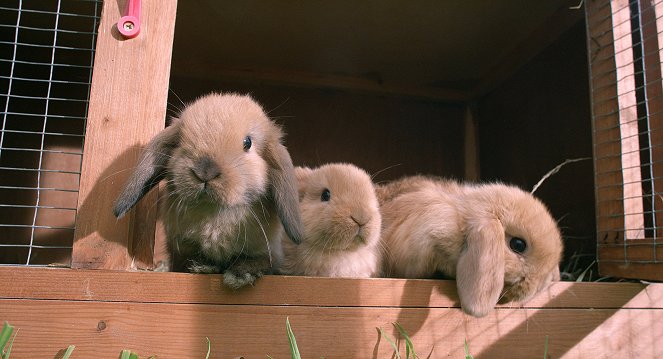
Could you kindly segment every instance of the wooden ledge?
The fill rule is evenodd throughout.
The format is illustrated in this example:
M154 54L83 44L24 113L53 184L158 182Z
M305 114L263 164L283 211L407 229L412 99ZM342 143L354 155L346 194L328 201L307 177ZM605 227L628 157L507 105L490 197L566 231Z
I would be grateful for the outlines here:
M442 308L460 308L454 280L372 279L320 278L288 276L266 276L257 281L255 286L234 291L222 286L222 275L207 275L180 273L142 272L23 267L0 267L0 283L5 284L0 298L40 299L87 301L157 303L257 305L292 306ZM609 309L630 308L650 308L663 309L663 284L617 283L588 283L560 282L554 284L526 303L498 305L498 308L601 308Z
M483 318L468 317L459 309L454 281L387 279L348 279L266 276L253 287L234 292L221 287L221 275L199 275L176 273L126 272L45 268L0 267L0 321L7 320L20 329L12 350L12 358L52 358L69 344L77 345L72 358L116 358L122 349L131 349L144 358L154 354L159 358L204 358L207 350L206 337L210 337L213 358L263 358L269 355L275 358L290 357L285 329L286 317L291 321L302 356L306 358L391 358L393 350L376 328L382 328L392 339L399 335L391 323L399 322L411 337L420 358L464 357L464 340L476 358L541 357L547 339L550 357L589 358L663 357L663 284L613 283L556 283L522 306L502 305ZM401 355L406 352L401 342Z

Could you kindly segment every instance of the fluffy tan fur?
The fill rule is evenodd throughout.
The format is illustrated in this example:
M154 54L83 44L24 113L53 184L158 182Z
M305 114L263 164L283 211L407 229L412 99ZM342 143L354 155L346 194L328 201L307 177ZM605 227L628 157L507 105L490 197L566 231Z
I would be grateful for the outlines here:
M380 267L380 253L379 242L381 219L373 184L369 175L363 170L351 164L328 164L315 169L297 167L296 171L299 187L300 206L304 230L304 237L300 245L293 245L284 235L282 241L282 253L278 260L278 269L282 274L340 277L377 277ZM330 196L329 201L323 201L321 197L324 190L329 190Z
M562 252L562 242L560 232L555 221L542 203L530 194L516 187L497 183L491 184L463 185L453 181L415 176L377 187L383 221L382 237L388 253L384 258L385 273L392 277L425 278L440 273L457 279L458 291L463 311L475 316L484 316L500 301L525 301L560 276L558 267ZM513 237L522 238L527 244L527 249L520 254L510 249L509 243Z
M301 221L297 204L297 192L293 166L287 151L281 143L282 133L279 127L269 120L260 106L251 97L234 94L211 94L197 100L185 108L178 119L148 144L140 163L117 202L116 214L121 215L161 178L166 178L168 193L166 200L165 224L170 252L187 260L190 270L198 272L224 272L224 281L229 287L237 288L252 283L256 278L271 270L269 244L283 228L297 241L301 235ZM211 173L210 178L201 179L201 174ZM245 146L248 137L251 146Z

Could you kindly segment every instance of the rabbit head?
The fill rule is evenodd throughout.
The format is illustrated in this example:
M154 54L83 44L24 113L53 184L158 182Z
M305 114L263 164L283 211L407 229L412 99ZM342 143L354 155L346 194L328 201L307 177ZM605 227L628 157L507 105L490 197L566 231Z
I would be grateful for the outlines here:
M381 220L378 203L370 176L363 170L353 165L340 163L338 164L327 164L315 169L296 167L295 172L299 185L299 194L302 219L307 245L314 246L329 251L338 250L345 251L368 245L375 245L379 239Z
M488 313L498 302L524 301L544 288L552 281L559 279L559 264L562 252L562 244L561 235L556 222L542 203L532 195L518 188L501 184L489 184L468 188L464 200L459 203L465 223L465 240L457 262L456 273L458 292L464 311L472 315L480 317Z
M185 108L179 117L148 144L136 168L116 202L114 212L117 217L121 217L154 186L162 179L166 178L169 198L173 201L173 210L187 208L208 209L222 215L233 209L249 207L267 197L273 199L277 214L290 238L297 243L301 237L301 221L298 210L296 181L290 156L282 143L282 131L277 125L270 121L261 107L251 97L234 94L211 94L200 98ZM233 222L241 222L242 218L236 218Z

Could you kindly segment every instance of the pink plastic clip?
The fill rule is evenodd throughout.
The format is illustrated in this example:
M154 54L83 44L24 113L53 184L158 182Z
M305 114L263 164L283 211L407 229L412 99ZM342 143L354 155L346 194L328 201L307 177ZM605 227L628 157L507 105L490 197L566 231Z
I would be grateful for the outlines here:
M140 22L141 4L141 0L128 0L127 10L126 15L120 18L117 24L117 27L120 33L126 38L133 38L137 36L140 32Z

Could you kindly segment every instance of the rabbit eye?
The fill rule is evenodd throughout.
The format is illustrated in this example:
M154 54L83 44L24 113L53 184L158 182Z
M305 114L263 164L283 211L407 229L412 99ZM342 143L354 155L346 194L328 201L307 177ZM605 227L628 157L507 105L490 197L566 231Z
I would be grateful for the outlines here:
M252 140L250 136L246 136L244 140L243 141L243 149L245 152L249 150L251 148L252 144Z
M321 201L325 202L330 200L331 196L330 190L325 188L322 193L321 196Z
M244 140L243 141L243 149L245 152L249 150L251 148L252 144L252 140L250 136L246 136Z
M527 248L527 243L523 239L516 237L512 237L509 243L509 245L511 250L517 253L522 254Z

